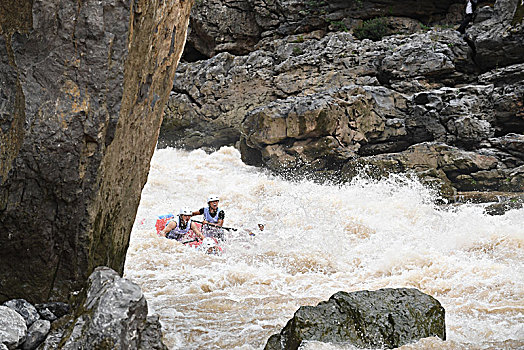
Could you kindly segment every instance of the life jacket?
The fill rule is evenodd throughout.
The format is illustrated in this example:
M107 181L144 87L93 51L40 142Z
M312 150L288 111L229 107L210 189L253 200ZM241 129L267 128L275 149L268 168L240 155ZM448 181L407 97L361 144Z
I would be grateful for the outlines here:
M220 208L217 208L215 216L211 216L210 212L209 207L205 207L204 210L203 217L204 215L204 220L210 223L212 223L217 224L219 219L218 216L219 216Z
M183 236L188 233L191 229L191 220L190 218L186 225L182 230L181 225L181 219L179 215L176 219L171 220L167 223L168 225L170 221L176 220L177 225L174 229L167 233L166 238L178 240L182 239Z

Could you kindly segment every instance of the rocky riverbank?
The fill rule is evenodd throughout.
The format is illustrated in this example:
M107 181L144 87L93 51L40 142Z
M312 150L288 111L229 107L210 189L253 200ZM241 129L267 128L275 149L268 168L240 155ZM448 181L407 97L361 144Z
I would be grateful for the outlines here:
M425 14L392 4L390 12L371 1L359 7L354 4L315 2L315 9L289 6L287 1L276 1L278 10L260 8L258 2L245 0L244 6L231 8L219 1L200 4L194 9L191 26L209 29L207 45L213 41L214 46L205 45L201 30L192 30L189 41L194 53L186 57L198 60L181 64L175 76L175 82L165 114L159 144L182 147L215 149L225 145L235 145L241 150L243 162L293 176L305 173L334 181L346 181L359 174L377 177L400 172L414 174L450 201L463 191L524 191L524 60L521 3L513 0L499 0L493 3L481 2L475 22L463 37L451 27L460 20L460 5L453 1L434 7L424 1L420 6L427 6ZM213 22L227 14L235 22L242 13L256 30L243 30L246 36L229 32ZM373 33L383 29L381 38L366 39L361 32L373 19L379 19ZM298 14L310 19L308 27ZM274 19L271 26L267 20L268 16Z
M0 305L0 349L44 350L63 349L152 349L164 350L168 348L162 343L161 326L157 316L148 316L147 302L138 285L119 276L115 271L105 267L99 267L89 277L87 289L72 299L74 304L73 309L66 303L54 302L33 305L23 299L10 300Z

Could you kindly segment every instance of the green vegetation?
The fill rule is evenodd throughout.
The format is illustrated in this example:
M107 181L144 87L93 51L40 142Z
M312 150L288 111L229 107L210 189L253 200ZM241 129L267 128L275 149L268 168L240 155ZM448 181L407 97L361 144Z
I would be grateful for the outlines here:
M431 27L426 25L422 23L421 24L421 28L423 31L427 31L431 30Z
M514 26L522 22L524 15L524 4L520 1L518 1L517 8L515 12L514 16L512 20L511 25Z
M337 31L348 31L348 29L343 21L335 21L327 19L326 18L326 22L330 25Z
M296 46L294 47L293 47L292 51L294 56L297 56L303 54L303 51L301 47Z
M304 39L303 35L298 35L298 37L292 42L297 43L303 43L304 41Z
M386 20L382 17L378 17L365 21L358 27L354 31L354 33L357 38L361 40L364 39L369 39L375 41L381 40L383 36L387 35L387 25Z

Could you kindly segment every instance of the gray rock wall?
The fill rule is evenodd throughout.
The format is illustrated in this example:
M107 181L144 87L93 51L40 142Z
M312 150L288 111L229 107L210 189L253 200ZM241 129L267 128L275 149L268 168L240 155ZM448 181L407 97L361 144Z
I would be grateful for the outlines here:
M521 151L524 139L523 39L523 5L517 0L499 0L494 3L481 1L476 19L463 36L448 26L439 25L429 29L423 23L435 24L443 18L458 27L464 9L457 3L421 3L359 2L287 2L288 6L277 11L278 1L266 7L268 17L273 16L273 27L260 19L256 2L249 8L262 32L260 41L244 55L236 55L234 50L219 53L208 59L180 64L158 142L160 146L214 149L226 145L235 145L240 149L243 161L252 165L263 166L285 175L309 173L324 178L344 180L362 171L366 165L383 169L375 174L413 171L428 183L434 184L450 199L458 191L522 191L520 168L524 163ZM490 157L496 160L489 166L462 167L448 162L417 164L418 153L441 160L442 145L446 145L446 153L458 162L469 152L475 153L474 158ZM387 35L380 40L360 39L355 30L362 19L378 16L383 20L379 26ZM221 40L238 42L233 34L194 13ZM229 2L216 0L198 8L210 17L216 11L229 11ZM314 18L331 21L328 29L315 26ZM392 6L391 15L382 13L386 4ZM335 26L335 22L342 18L348 27ZM312 26L299 27L302 19ZM426 142L435 142L439 147L427 146Z
M32 302L67 298L69 292L80 288L96 265L107 265L122 273L131 228L158 135L164 106L170 91L175 70L183 49L192 1L124 1L114 0L73 2L62 0L26 0L19 2L2 2L3 14L0 25L0 300L23 297Z
M279 38L294 34L307 33L315 30L334 31L344 29L351 29L362 21L373 17L390 16L416 19L428 24L452 19L462 2L458 0L434 1L387 1L338 0L334 1L314 0L307 1L287 0L264 1L260 0L209 0L197 2L192 12L188 40L188 51L183 56L189 60L209 58L221 52L229 52L233 54L246 54L254 50L262 39Z

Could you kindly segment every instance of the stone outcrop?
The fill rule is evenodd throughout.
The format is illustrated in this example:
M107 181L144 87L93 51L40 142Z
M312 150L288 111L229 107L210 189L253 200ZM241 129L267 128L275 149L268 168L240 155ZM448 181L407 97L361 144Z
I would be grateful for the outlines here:
M141 349L168 350L162 342L161 326L157 316L148 316L147 303L138 285L126 279L122 278L113 270L106 267L97 267L89 278L88 285L84 296L79 298L80 303L74 312L74 315L62 321L62 326L58 326L51 330L45 341L38 349L49 350L58 348L59 344L61 349L85 349L89 348L104 349Z
M523 21L524 11L524 5L522 1L514 0L497 0L489 17L482 21L476 23L470 30L468 34L476 50L476 61L480 68L486 71L494 68L503 67L517 63L522 63L524 59L524 25Z
M378 349L399 347L426 337L437 336L444 340L446 339L445 321L445 310L436 299L417 290L404 288L400 289L382 289L375 291L339 292L330 297L328 301L320 303L316 306L302 306L288 322L281 332L270 337L266 345L265 350L297 350L304 341L318 341L336 344L350 344L360 348L371 348Z
M384 175L397 171L412 172L428 183L432 183L446 196L453 197L456 192L473 190L522 191L520 167L524 164L521 148L524 129L524 65L522 19L522 4L515 0L499 0L494 3L481 2L475 21L464 37L452 29L437 27L428 30L418 22L431 23L459 22L460 4L449 2L431 8L424 2L407 10L407 3L395 5L392 16L381 14L382 5L374 4L355 11L356 2L317 2L290 5L278 11L271 10L275 26L266 26L256 1L246 3L261 33L259 42L252 49L244 48L245 56L234 56L240 52L226 49L231 45L216 45L201 57L216 54L209 59L180 64L160 135L159 146L213 149L226 145L235 145L240 149L243 161L252 165L262 166L283 174L312 173L332 180L349 178L367 167L382 166ZM388 30L394 27L411 28L402 34L390 35L376 41L358 39L354 30L364 18L382 17ZM233 34L194 13L201 27L216 28L208 31L225 43L242 42ZM216 0L200 7L209 19L216 11L228 11L230 2ZM317 26L312 18L337 20L343 18L349 31L337 31L332 21L328 27ZM490 165L463 166L463 158L492 159ZM418 154L430 157L425 164L417 164ZM300 6L314 6L318 11L305 10ZM419 11L423 7L426 18ZM292 13L303 13L300 18Z
M104 1L25 0L2 2L0 25L0 301L21 296L34 303L50 299L65 300L71 291L79 289L96 266L107 265L122 273L132 224L149 169L149 163L155 147L164 107L170 91L175 70L183 49L192 1Z
M349 33L336 33L317 38L315 33L300 41L296 35L283 41L274 41L264 49L256 51L246 56L234 56L225 52L205 61L180 65L175 76L174 91L169 100L160 141L165 141L165 134L176 135L173 145L191 148L221 146L232 142L220 137L214 138L215 133L222 135L229 129L229 135L239 135L239 128L247 113L254 109L278 100L318 93L353 84L364 86L380 86L379 78L385 80L402 92L406 90L419 92L429 88L444 87L443 80L458 84L470 80L470 72L475 69L470 57L469 47L454 31L419 33L408 37L391 37L379 42L357 40ZM401 72L393 63L402 61L402 57L394 54L401 51L410 56L409 63L403 63ZM422 58L417 55L421 52L426 52ZM382 63L387 57L389 64Z
M152 349L163 350L167 349L162 341L161 326L156 316L148 316L147 303L138 285L126 279L121 278L115 271L106 267L98 267L89 277L88 286L75 297L76 307L72 314L68 304L57 302L33 305L22 299L9 300L0 307L0 349L6 348L27 350L42 349Z
M358 0L352 1L343 0L331 1L315 0L307 1L285 0L266 1L256 0L208 0L198 1L192 11L187 49L183 57L188 60L195 60L212 57L221 52L227 52L237 55L246 54L256 49L264 40L279 38L295 34L309 33L316 30L329 31L350 30L361 24L362 20L377 17L394 17L393 23L399 24L410 19L423 22L425 24L444 22L452 20L457 21L460 14L460 0L449 0L437 2L431 1L362 1ZM405 26L391 28L398 31L410 26Z

